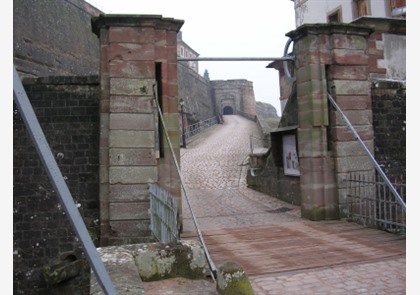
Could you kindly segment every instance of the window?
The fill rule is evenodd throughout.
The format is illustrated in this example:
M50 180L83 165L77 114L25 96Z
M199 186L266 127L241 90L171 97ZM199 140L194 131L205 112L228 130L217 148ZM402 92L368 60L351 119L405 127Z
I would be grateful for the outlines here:
M391 10L396 9L394 8L406 7L406 0L391 0Z
M368 5L367 0L356 0L356 18L368 15L370 15L369 11L368 10Z
M341 23L342 21L342 17L341 8L338 8L338 9L329 14L327 18L327 22L330 23Z

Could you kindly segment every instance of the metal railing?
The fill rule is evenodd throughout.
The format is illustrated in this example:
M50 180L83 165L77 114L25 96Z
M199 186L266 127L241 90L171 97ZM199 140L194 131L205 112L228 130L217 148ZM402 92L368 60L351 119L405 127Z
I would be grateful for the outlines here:
M384 182L389 190L395 198L396 201L400 204L404 211L406 210L406 204L392 184L377 162L372 154L360 137L357 132L353 127L351 123L337 104L332 96L328 92L328 98L330 102L333 106L338 112L340 116L353 134L371 161L375 168L378 174Z
M374 166L375 170L369 171L358 171L350 172L345 180L346 184L346 201L347 208L342 208L342 212L351 220L362 224L366 226L370 226L393 232L405 232L406 214L405 184L398 184L398 191L396 185L390 181L370 151L360 137L348 119L330 94L327 95L330 102L337 111L365 152Z
M188 139L202 132L212 126L219 123L220 121L219 115L206 120L195 123L187 126L184 134L186 139ZM182 135L182 129L181 131L181 137Z
M367 227L371 227L395 233L400 233L405 234L406 230L406 214L405 210L394 196L385 182L381 180L381 176L373 171L366 172L352 172L348 174L345 180L346 188L346 203L345 213L349 220L363 225ZM405 202L406 194L406 185L404 182L398 183L393 182L393 185Z
M176 242L179 241L178 209L176 199L171 194L154 183L150 183L148 189L149 189L150 201L151 227L151 231L154 236L159 242L166 243Z

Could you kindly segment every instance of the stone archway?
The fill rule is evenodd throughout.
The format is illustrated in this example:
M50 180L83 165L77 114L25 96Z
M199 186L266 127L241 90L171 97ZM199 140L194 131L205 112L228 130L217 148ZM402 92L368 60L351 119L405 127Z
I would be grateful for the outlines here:
M223 115L233 115L233 108L230 106L225 106L223 109Z

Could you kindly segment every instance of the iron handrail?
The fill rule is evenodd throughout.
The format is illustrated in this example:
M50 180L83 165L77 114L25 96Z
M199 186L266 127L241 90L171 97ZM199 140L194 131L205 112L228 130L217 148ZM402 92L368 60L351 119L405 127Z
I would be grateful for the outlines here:
M405 212L406 210L406 205L404 201L397 191L396 190L379 165L376 161L372 154L369 150L356 131L353 127L351 123L340 108L339 107L333 98L329 93L327 93L328 97L329 100L334 107L339 113L343 120L346 124L349 129L351 130L355 137L359 142L360 143L374 165L378 173L381 175L385 182L387 186L395 197Z
M206 129L218 123L219 121L219 117L217 116L210 118L203 121L200 121L196 123L192 124L187 127L188 130L185 131L184 134L187 138L190 138L200 133Z

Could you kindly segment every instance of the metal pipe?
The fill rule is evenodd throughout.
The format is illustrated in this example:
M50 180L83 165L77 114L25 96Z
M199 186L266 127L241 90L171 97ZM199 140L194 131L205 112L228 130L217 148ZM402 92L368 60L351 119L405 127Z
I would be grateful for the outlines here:
M285 61L294 60L294 58L290 56L286 56L282 57L178 57L177 60L180 61Z
M382 176L386 184L398 201L404 210L405 212L406 208L406 204L405 203L399 194L389 180L367 147L361 139L356 131L353 127L352 125L345 115L338 106L332 96L328 93L328 98L331 103L338 112L348 127L362 146L374 165L379 174Z
M169 136L162 111L160 107L157 94L156 82L153 87L153 94L156 104L158 112L163 128L164 133L175 165L180 179L181 187L184 193L193 221L194 225L196 229L201 243L205 252L205 255L210 268L210 273L214 282L217 278L217 269L214 263L211 258L207 248L203 237L197 221L189 201L188 195L185 187L183 178L180 167L176 158L172 143Z
M82 245L88 260L97 277L99 283L106 294L117 294L117 293L110 279L96 248L93 243L85 224L76 206L71 194L52 153L45 136L25 91L19 76L13 64L13 71L14 75L13 86L14 101L19 109L20 113L33 142L53 186L63 206L73 228Z

